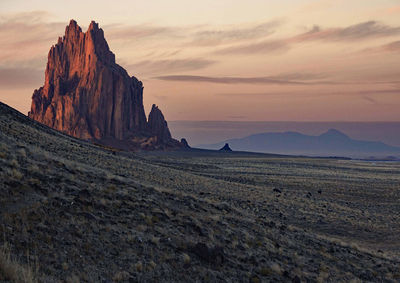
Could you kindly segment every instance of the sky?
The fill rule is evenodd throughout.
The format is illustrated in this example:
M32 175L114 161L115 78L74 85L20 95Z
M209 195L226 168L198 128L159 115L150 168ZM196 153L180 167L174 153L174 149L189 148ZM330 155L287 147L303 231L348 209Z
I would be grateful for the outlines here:
M144 83L144 102L147 113L153 103L159 105L167 120L210 121L400 121L400 0L322 0L318 1L292 0L269 1L265 0L210 0L194 1L188 0L106 1L0 0L0 100L26 114L30 110L32 91L43 85L48 51L64 33L70 19L75 19L85 32L91 20L98 22L119 64Z

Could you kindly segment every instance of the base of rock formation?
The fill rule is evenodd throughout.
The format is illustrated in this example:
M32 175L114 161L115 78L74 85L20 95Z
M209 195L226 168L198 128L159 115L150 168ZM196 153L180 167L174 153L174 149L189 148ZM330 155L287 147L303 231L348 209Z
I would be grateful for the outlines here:
M157 136L136 136L129 139L119 140L112 138L104 138L100 140L90 140L94 143L98 144L116 149L127 151L155 150L174 150L184 148L184 145L180 142L174 139L172 139L166 142L159 142Z

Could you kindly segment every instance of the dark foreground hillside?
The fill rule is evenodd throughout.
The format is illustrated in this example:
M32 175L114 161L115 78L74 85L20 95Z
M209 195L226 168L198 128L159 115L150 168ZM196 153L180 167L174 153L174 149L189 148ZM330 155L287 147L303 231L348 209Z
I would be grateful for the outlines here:
M183 152L129 154L93 145L59 133L35 122L0 103L0 242L3 247L0 253L0 280L23 281L58 282L161 282L256 282L283 281L287 282L362 281L398 282L400 278L400 163L365 163L346 160L311 159L229 153Z

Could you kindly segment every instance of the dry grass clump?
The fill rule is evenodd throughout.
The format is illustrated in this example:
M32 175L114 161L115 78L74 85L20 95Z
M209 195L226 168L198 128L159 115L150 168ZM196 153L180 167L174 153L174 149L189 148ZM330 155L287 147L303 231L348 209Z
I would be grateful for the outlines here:
M118 271L113 277L113 281L116 282L120 282L127 281L129 278L129 273L125 271Z
M0 248L0 281L8 281L15 282L28 283L39 282L35 278L34 273L29 266L27 267L20 264L12 257L9 246L6 244Z

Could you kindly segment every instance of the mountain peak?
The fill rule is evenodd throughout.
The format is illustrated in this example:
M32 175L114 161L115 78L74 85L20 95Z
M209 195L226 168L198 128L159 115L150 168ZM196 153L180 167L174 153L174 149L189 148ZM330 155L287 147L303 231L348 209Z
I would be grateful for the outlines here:
M88 31L93 30L98 30L99 28L98 22L97 24L94 20L92 20L88 28Z
M335 129L329 129L328 131L320 135L320 137L338 138L346 139L350 139L349 136L348 136L342 132L339 131Z
M115 65L115 56L113 52L111 52L104 36L104 32L95 21L91 22L86 32L82 32L81 28L76 21L72 19L65 30L65 34L63 38L59 38L57 44L49 51L49 61L57 61L61 59L60 57L61 53L68 57L64 60L69 60L72 65L73 72L82 70L82 65L87 70L95 66L97 61L101 61L108 65Z
M80 27L75 20L71 19L69 25L66 27L65 32L65 37L66 39L73 38L79 38L79 34L83 32L82 31Z
M74 29L79 29L80 31L80 28L77 23L74 19L71 19L69 25L68 24L67 28Z

